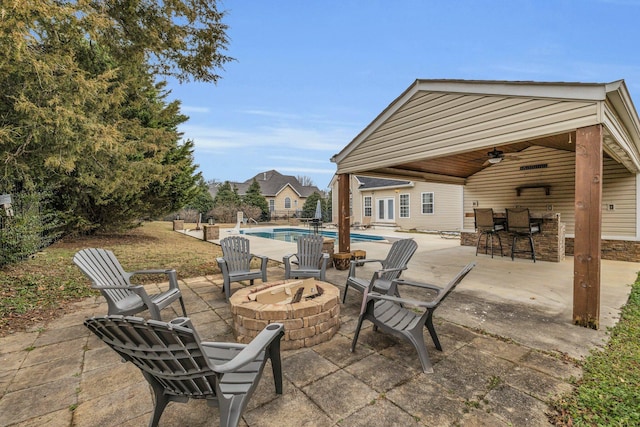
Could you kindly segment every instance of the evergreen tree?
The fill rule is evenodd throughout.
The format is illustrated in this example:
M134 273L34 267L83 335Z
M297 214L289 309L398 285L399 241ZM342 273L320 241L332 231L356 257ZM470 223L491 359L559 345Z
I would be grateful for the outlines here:
M209 187L204 179L200 178L197 185L197 190L198 192L193 199L187 206L188 208L193 209L205 215L213 208L214 204L214 200L209 191Z
M243 201L246 205L258 207L260 211L261 220L266 220L269 216L269 208L268 203L266 199L261 193L261 189L259 183L254 178L247 191L244 197L243 196Z
M125 8L120 0L89 1L69 0L4 0L0 5L0 49L3 53L0 70L0 188L7 192L38 189L51 191L53 206L65 221L68 231L86 232L131 226L143 219L157 217L183 207L198 194L199 175L193 162L193 141L182 142L177 126L187 120L179 111L179 102L168 103L162 75L173 76L182 81L192 79L214 82L218 79L217 70L232 59L221 54L227 43L223 15L212 0L174 0L159 2L128 0Z
M239 206L241 202L236 186L232 187L229 181L225 181L223 184L218 187L218 190L214 199L214 207L227 206Z
M321 202L321 208L324 214L326 206L323 202L322 196L317 192L315 192L308 196L303 206L302 211L302 218L313 218L315 215L318 200L322 201Z
M325 216L323 219L324 222L331 222L333 217L332 214L332 190L329 190L328 196L327 197L324 201L324 208L323 212Z

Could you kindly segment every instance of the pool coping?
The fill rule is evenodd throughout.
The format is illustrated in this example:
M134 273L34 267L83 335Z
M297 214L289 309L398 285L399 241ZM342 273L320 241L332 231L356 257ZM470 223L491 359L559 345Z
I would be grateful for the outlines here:
M257 237L270 240L283 241L278 239L270 238L256 235L256 233L265 232L270 232L272 233L280 229L284 231L291 231L298 230L306 232L306 234L310 234L314 231L306 227L286 226L271 226L269 227L254 227L241 229L239 233L240 235ZM369 242L374 243L389 243L399 239L393 237L370 233L350 233L351 241L355 243ZM320 232L336 233L336 236L329 236L322 234L324 237L338 239L338 231L324 229L320 229ZM363 236L363 238L355 237L355 241L353 236ZM368 238L374 236L378 239Z

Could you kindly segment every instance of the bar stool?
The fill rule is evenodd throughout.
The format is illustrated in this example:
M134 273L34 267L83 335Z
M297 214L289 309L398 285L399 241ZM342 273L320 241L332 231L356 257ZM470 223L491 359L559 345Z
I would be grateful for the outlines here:
M478 232L478 238L476 246L476 256L477 256L482 236L485 235L485 254L487 254L487 247L490 240L491 248L491 256L493 259L493 236L496 235L499 243L501 256L503 256L503 250L500 236L498 232L505 229L503 225L495 223L493 215L493 208L476 208L474 210L475 226Z
M539 223L532 223L530 217L530 213L528 208L513 208L509 209L506 209L507 227L509 232L513 233L513 238L511 252L511 257L514 261L514 253L531 253L531 256L534 262L536 262L535 248L533 238L533 234L539 233L541 227ZM520 237L527 237L529 241L530 250L515 250L517 239Z

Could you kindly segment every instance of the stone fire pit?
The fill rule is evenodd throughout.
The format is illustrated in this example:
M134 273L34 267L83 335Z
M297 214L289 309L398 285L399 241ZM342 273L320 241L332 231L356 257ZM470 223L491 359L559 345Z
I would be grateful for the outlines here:
M230 297L230 301L234 333L237 341L241 343L248 343L270 323L279 322L284 324L285 334L281 342L281 348L285 350L312 346L327 341L333 337L339 328L340 324L339 317L340 311L339 296L340 290L328 282L314 281L314 285L318 288L320 295L304 298L300 302L290 303L265 303L252 300L258 292L287 283L300 281L288 280L246 287L237 291Z

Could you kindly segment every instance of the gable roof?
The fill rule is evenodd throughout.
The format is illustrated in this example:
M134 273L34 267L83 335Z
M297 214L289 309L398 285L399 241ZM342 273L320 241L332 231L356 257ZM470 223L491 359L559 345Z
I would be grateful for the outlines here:
M488 151L495 147L506 154L521 151L533 145L538 145L575 152L575 145L567 144L578 128L602 124L605 154L635 173L640 173L640 121L623 79L607 83L526 82L509 81L435 80L416 80L343 149L331 159L337 166L337 172L462 184L467 177L487 167L483 163Z
M411 181L380 178L375 177L361 176L359 175L355 177L360 183L358 190L366 190L388 188L410 187L413 186Z
M244 195L252 183L254 179L260 184L261 194L266 197L275 197L288 186L301 198L306 198L315 192L321 193L316 186L302 186L295 176L283 175L274 170L257 173L255 176L243 182L230 182L231 186L237 188L240 195ZM215 196L215 192L210 189L211 194Z

